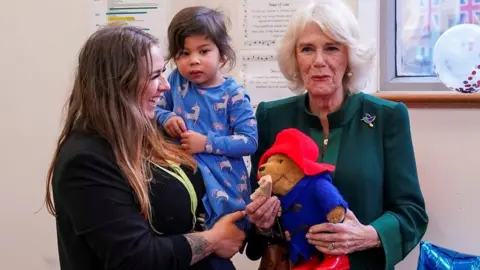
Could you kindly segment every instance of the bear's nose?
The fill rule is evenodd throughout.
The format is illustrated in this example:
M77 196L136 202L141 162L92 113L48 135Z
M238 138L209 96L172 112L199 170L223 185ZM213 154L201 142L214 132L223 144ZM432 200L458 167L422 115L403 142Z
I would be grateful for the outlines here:
M259 167L259 171L261 172L265 169L265 165L264 167L263 165Z

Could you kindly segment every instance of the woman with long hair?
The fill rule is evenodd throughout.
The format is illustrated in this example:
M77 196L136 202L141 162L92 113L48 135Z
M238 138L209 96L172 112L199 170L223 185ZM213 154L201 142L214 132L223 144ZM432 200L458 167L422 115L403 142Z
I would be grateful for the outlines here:
M202 221L197 218L202 211L201 200L205 192L201 174L197 172L194 158L178 146L163 139L153 119L154 111L162 93L169 90L170 86L164 76L165 67L164 59L157 39L138 28L124 25L109 25L98 30L87 40L79 54L77 71L72 91L66 106L66 119L47 177L46 207L56 218L59 255L62 270L79 269L214 269L214 261L224 261L225 266L219 268L233 267L229 259L239 250L246 235L236 227L235 222L244 218L244 212L236 212L224 217L210 230L202 230Z

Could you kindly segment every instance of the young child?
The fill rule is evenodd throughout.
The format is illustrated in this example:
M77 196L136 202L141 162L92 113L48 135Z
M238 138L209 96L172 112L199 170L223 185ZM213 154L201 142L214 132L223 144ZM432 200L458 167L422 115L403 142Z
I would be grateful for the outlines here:
M157 120L170 137L178 139L185 149L194 153L205 182L206 195L202 200L206 210L205 225L210 229L216 221L225 214L244 209L250 201L249 197L251 193L248 171L242 157L252 154L256 151L258 138L255 115L248 96L243 87L232 78L223 76L220 69L228 63L232 69L235 62L235 53L229 44L230 38L227 32L226 19L222 13L205 7L198 6L185 8L175 15L168 28L169 54L168 60L173 59L177 68L171 73L168 80L171 85L171 91L165 92L159 103L156 113ZM237 223L241 229L248 230L248 220Z

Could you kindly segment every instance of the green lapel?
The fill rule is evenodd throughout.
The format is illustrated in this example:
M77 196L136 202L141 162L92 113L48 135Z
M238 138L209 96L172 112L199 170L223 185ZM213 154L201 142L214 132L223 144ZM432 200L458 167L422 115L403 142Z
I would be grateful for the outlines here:
M341 142L343 126L347 124L356 114L356 113L361 106L361 101L363 98L363 94L360 94L347 95L345 102L339 110L328 115L330 130L327 147L325 153L320 154L318 162L323 162L335 165L336 164ZM298 116L296 126L303 132L308 135L317 142L321 151L321 147L323 144L323 130L319 118L311 113L308 104L308 95L306 94L300 96L297 103L297 114Z

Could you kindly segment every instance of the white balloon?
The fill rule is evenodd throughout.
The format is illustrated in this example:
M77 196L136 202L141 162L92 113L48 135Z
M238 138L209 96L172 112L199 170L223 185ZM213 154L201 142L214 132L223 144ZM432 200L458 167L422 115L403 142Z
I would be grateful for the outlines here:
M456 91L463 93L473 93L480 90L480 26L475 24L461 24L453 27L444 32L438 39L434 47L432 58L434 69L440 81L450 89Z

